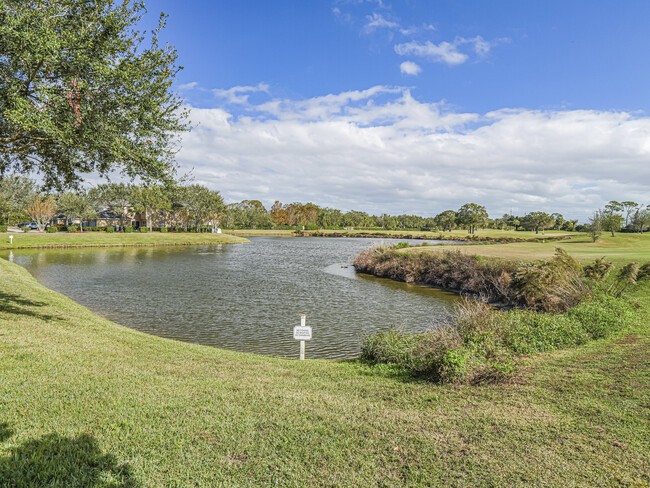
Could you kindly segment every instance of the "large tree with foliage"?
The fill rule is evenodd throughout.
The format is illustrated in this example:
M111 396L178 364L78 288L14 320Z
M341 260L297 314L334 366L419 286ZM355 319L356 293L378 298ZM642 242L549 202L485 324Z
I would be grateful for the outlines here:
M66 224L72 223L74 219L78 219L82 222L81 229L83 233L83 222L96 216L96 212L95 203L86 191L78 191L76 192L67 192L59 195L57 201L57 211L63 214L66 220Z
M140 176L146 179L165 179L172 173L177 134L189 128L180 100L171 90L172 81L180 68L176 63L177 53L172 47L159 45L158 34L165 21L162 15L159 28L147 35L134 28L145 9L140 1L115 3L111 0L0 0L0 175L12 169L18 172L40 172L46 187L61 187L77 183L84 173L97 172L102 175L118 170L129 177Z
M210 221L214 224L222 219L225 212L225 206L223 200L218 191L213 191L199 184L194 184L186 187L182 187L182 202L190 218L195 223L195 229L198 233L201 225Z
M31 200L26 209L26 212L37 225L39 232L43 232L43 231L54 215L56 210L56 204L54 198L50 196L34 195Z
M435 219L437 227L444 231L450 231L455 228L457 220L457 215L455 211L451 210L446 210L436 215Z
M169 212L172 208L172 201L171 199L172 191L171 187L158 184L153 184L149 185L133 185L131 189L131 204L133 212L141 213L145 215L149 231L153 231L153 215L161 216L163 212Z
M555 225L556 219L555 217L544 212L540 211L528 213L522 220L522 225L529 228L533 230L538 234L540 229L544 232L546 228L552 227Z
M488 218L488 214L484 206L473 203L465 203L458 211L457 216L459 224L466 227L471 235L475 233L476 227L485 223Z

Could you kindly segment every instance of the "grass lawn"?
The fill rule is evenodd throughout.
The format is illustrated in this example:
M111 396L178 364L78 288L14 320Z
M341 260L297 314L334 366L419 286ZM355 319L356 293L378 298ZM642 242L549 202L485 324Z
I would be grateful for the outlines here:
M135 232L131 233L115 233L97 232L69 233L65 232L52 234L34 232L24 233L0 233L0 249L19 249L26 248L84 246L88 247L145 245L149 246L162 245L184 245L214 243L227 243L246 242L246 239L226 234L198 233L162 233L158 232L144 233ZM10 244L9 234L13 236L13 243Z
M226 232L233 235L245 237L263 236L270 237L294 237L295 235L293 230L264 229L236 229L234 230L227 230Z
M643 320L633 329L622 331L612 340L593 342L581 348L537 355L511 384L453 387L412 380L387 365L370 366L357 361L290 360L238 353L154 337L111 323L61 295L42 287L23 269L0 258L0 486L124 487L129 486L310 486L650 486L650 287L636 291ZM478 251L497 246L477 246Z
M498 257L531 260L551 257L556 247L564 248L571 255L581 261L591 261L599 257L604 257L618 265L634 261L642 264L650 260L650 234L625 234L619 233L613 237L604 234L595 244L587 234L578 234L567 240L546 242L547 243L523 243L476 245L445 246L444 249L458 249L466 253L490 257ZM403 250L400 252L437 252L443 248L427 247L417 247Z

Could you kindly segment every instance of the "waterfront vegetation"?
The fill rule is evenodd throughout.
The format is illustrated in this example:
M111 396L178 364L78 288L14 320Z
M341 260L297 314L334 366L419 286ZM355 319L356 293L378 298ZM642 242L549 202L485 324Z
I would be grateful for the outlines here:
M233 352L157 338L118 326L37 283L24 269L0 259L0 369L3 381L0 391L0 480L19 486L259 486L268 485L303 486L493 486L497 485L644 486L650 483L650 428L646 411L649 403L650 287L646 282L630 289L636 317L585 345L532 354L547 347L519 351L529 359L505 381L472 385L442 384L416 378L399 365L362 361L298 361ZM470 246L480 253L500 246ZM596 244L601 252L610 250L605 239ZM626 258L619 253L619 269ZM437 252L429 247L415 252Z
M381 277L455 290L480 300L468 300L450 324L424 334L414 334L393 329L366 337L362 350L362 357L375 362L396 364L414 374L438 381L471 383L499 380L514 374L525 361L520 356L561 348L580 345L594 339L605 338L617 331L628 329L636 319L635 304L622 296L625 290L649 278L650 264L628 263L615 273L610 273L613 265L602 258L584 267L562 248L556 248L553 258L534 261L488 258L461 252L457 249L414 253L399 251L405 246L379 245L367 249L354 261L357 270ZM514 309L502 311L489 306L487 302Z

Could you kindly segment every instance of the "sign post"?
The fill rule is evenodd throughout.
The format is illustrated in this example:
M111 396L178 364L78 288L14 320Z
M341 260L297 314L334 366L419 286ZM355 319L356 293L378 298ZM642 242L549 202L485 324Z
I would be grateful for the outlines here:
M294 339L300 341L300 360L305 360L305 341L312 339L312 331L311 327L306 326L306 314L300 314L301 320L301 325L294 327Z

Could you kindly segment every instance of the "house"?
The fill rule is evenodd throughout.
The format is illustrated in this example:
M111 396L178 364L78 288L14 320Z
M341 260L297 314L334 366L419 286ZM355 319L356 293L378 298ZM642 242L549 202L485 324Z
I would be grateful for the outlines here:
M90 219L86 222L84 224L85 227L100 227L113 226L118 227L121 225L120 216L107 209L105 209L97 212L96 218ZM123 226L134 226L134 221L128 216L124 218Z

